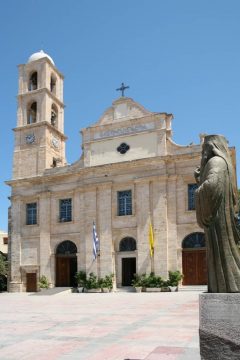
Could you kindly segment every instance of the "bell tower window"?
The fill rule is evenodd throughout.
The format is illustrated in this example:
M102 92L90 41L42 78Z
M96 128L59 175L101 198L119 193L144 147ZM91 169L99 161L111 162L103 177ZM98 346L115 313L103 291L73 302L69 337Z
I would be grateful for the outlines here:
M56 94L56 77L52 75L51 77L50 84L50 91L54 94Z
M29 79L28 90L31 91L36 90L38 86L38 76L37 72L33 72L30 77Z
M27 124L29 124L36 123L37 119L37 102L33 102L33 104L32 102L28 109Z
M58 114L58 110L55 104L53 104L51 108L51 125L56 127L57 125Z

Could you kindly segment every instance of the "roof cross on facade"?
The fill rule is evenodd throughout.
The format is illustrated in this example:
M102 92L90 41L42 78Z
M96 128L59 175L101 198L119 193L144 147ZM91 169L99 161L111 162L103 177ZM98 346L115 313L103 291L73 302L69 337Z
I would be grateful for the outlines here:
M124 83L122 83L120 88L116 89L116 91L121 91L122 93L122 95L120 96L124 97L124 93L125 89L129 89L130 87L129 86L125 86Z

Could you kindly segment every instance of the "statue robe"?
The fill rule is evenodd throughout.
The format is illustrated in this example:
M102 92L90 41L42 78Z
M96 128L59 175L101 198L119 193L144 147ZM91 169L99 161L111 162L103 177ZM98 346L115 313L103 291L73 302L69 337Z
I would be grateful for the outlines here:
M234 206L235 200L229 171L227 163L224 158L217 156L210 158L200 172L200 184L196 192L196 208L197 220L200 227L204 228L206 240L207 254L208 278L208 292L221 293L240 292L240 252L237 245L240 241L239 234L236 224Z

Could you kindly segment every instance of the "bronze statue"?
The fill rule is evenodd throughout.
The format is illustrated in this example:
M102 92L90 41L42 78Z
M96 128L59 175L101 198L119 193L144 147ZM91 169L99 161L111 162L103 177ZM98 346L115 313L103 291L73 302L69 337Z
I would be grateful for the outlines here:
M201 166L195 170L195 177L199 187L196 191L196 209L197 221L200 227L204 229L206 239L207 253L208 281L208 292L215 293L231 293L240 292L240 251L238 247L240 243L240 235L237 228L236 217L237 203L236 184L234 176L231 158L225 137L220 135L205 136L202 151L202 155Z

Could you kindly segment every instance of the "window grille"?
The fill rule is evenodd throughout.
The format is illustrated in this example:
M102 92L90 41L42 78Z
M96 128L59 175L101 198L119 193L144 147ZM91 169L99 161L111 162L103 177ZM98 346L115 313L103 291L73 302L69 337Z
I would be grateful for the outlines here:
M182 247L185 248L200 248L205 247L205 238L204 233L197 232L195 233L190 234L183 240Z
M119 191L118 194L118 214L119 216L132 215L132 192L131 190L128 190L124 191Z
M37 224L37 203L28 203L30 204L26 204L26 224L28 225L32 225Z
M59 221L62 222L67 222L72 221L72 200L71 198L69 199L61 199L60 202L60 206Z
M195 192L198 186L196 185L198 184L188 184L188 210L195 210Z
M70 240L66 240L62 242L57 246L56 252L57 254L66 255L73 254L77 253L77 248L75 244L71 241Z
M127 238L122 239L119 245L119 251L135 251L136 249L136 241L135 239L130 237L125 237Z

